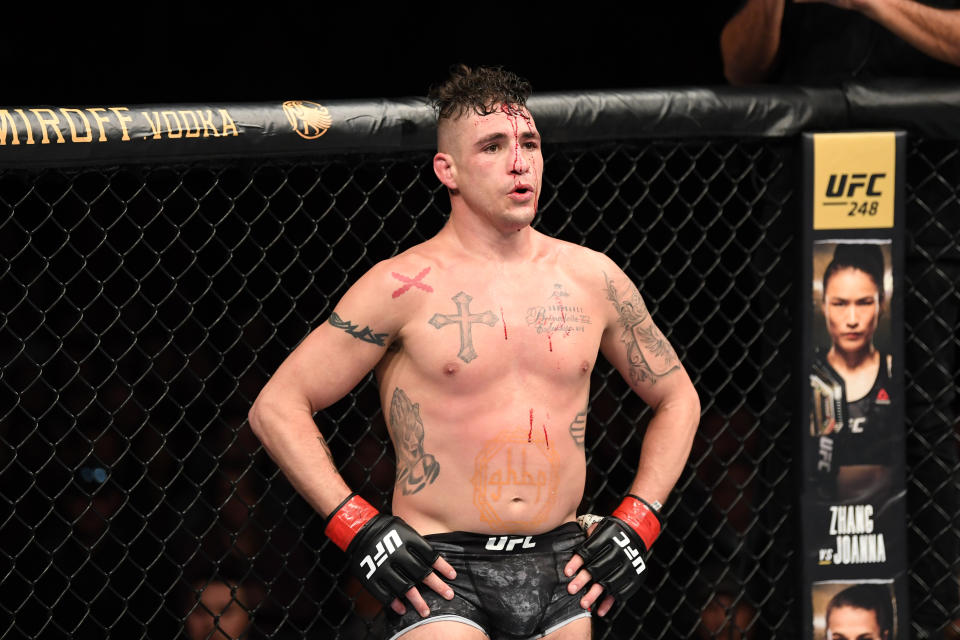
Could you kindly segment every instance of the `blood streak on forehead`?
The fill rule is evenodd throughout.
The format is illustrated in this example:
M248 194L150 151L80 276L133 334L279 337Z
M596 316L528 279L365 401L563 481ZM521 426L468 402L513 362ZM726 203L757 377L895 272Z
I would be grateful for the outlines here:
M517 171L517 166L520 161L519 122L518 124L518 118L522 118L530 132L534 132L531 116L526 110L514 104L505 104L500 104L500 111L506 115L511 123L514 136L514 149L515 153L514 162L514 171Z

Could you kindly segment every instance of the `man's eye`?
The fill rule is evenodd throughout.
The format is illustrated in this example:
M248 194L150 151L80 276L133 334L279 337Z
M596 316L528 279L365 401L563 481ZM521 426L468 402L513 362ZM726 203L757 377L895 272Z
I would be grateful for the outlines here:
M535 142L532 141L525 143L524 146L527 149L534 150L538 148L538 144Z
M499 150L499 145L495 144L491 144L484 148L483 151L489 153L493 153Z

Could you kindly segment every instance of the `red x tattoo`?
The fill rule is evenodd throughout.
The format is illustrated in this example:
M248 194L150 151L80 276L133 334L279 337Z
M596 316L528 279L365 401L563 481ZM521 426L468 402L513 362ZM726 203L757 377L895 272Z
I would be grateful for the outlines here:
M421 281L430 270L429 266L420 272L412 279L396 272L392 272L392 276L405 284L391 293L393 298L397 298L412 287L418 288L428 292L433 292L433 288Z

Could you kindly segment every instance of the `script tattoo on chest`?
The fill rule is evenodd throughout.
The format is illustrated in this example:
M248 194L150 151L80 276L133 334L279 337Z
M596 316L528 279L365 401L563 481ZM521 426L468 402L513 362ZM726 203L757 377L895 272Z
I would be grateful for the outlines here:
M388 334L386 333L374 333L370 327L366 326L361 330L357 330L359 326L347 320L342 319L336 312L332 312L328 322L333 326L344 331L355 338L381 347L385 346L384 340Z
M396 485L406 495L414 494L435 481L439 474L440 466L433 455L426 453L424 449L424 428L419 411L419 403L412 403L404 391L397 386L393 394L390 406L389 428L395 444L397 459L397 472Z
M534 328L538 334L550 334L555 333L568 336L572 333L582 333L586 331L584 325L591 324L591 318L581 307L565 299L571 296L564 288L562 284L556 283L546 305L528 307L526 317L526 323Z
M470 314L469 305L473 298L463 291L461 291L451 298L457 306L457 314L441 314L436 312L428 322L438 330L451 324L457 324L460 332L460 349L458 355L460 359L467 363L475 359L478 355L475 350L472 339L472 324L479 323L492 327L496 325L498 319L496 314L491 309L479 314Z
M618 322L622 329L620 339L625 344L630 370L630 377L634 383L649 381L653 385L661 378L679 369L679 363L675 352L669 342L653 322L647 309L636 287L631 285L626 297L621 298L611 280L604 271L607 298L611 301L618 314Z

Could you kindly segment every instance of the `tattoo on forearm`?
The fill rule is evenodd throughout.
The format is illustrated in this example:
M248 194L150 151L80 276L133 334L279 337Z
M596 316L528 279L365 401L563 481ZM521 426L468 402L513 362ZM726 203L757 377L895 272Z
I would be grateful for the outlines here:
M570 424L569 429L570 434L574 442L579 449L584 450L585 448L585 430L587 409L585 408L582 412L578 413Z
M318 435L317 438L321 445L328 459L333 463L333 458L332 453L328 445L325 440L322 436Z
M653 385L661 378L679 369L679 362L675 352L669 342L652 321L649 313L636 287L631 285L626 298L621 299L611 279L604 271L607 297L612 303L618 314L618 321L622 328L621 341L625 344L630 370L630 376L634 384L649 381Z
M391 402L389 427L392 434L397 456L397 473L396 484L405 496L414 494L435 481L439 474L440 466L434 456L424 452L424 429L419 410L419 404L412 403L404 391L396 387Z
M328 322L333 326L344 331L355 338L381 347L385 346L384 340L388 334L386 333L374 333L370 327L366 326L361 330L357 330L359 325L353 323L347 320L342 319L336 312L332 312Z
M474 298L462 291L451 298L457 306L457 315L435 313L428 322L438 330L450 324L458 324L460 332L460 350L457 356L467 364L477 357L472 340L472 324L479 323L492 327L497 323L497 316L491 309L479 314L470 314L469 309L469 304Z

